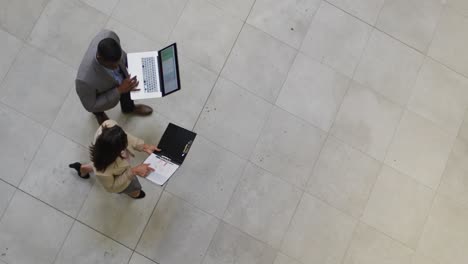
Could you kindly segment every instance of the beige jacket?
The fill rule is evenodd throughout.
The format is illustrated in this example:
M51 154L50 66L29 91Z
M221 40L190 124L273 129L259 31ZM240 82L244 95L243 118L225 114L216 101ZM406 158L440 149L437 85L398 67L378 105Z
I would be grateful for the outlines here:
M118 157L115 161L106 168L105 171L98 171L94 167L94 171L97 178L107 191L114 193L118 193L121 192L127 188L134 176L131 172L131 164L125 159ZM138 151L142 151L144 142L142 139L137 138L126 132L128 141L128 147L127 149L133 157L132 149ZM111 127L117 125L117 122L112 120L107 120L100 126L96 132L93 143L95 142L99 135L101 135L103 126Z

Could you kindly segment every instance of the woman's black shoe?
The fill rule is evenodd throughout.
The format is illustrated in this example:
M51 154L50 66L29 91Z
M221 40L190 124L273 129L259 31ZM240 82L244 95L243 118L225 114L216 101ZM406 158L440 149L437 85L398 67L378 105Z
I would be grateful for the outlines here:
M84 178L82 179L87 179L91 176L89 174L83 175L81 175L81 170L80 172L81 167L81 163L77 162L71 164L69 164L69 167L75 169L77 172L79 177Z
M144 191L142 190L140 190L140 192L138 196L136 197L129 196L135 199L141 199L145 197L146 195Z

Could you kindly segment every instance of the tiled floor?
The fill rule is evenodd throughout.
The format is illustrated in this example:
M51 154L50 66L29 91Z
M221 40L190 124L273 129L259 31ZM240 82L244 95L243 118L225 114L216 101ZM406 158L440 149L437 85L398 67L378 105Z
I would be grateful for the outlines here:
M468 4L465 0L72 0L0 0L0 208L0 263L19 264L303 264L468 264L468 53ZM118 32L126 51L157 49L175 40L179 45L183 90L166 98L145 101L156 109L151 117L142 118L123 115L118 107L107 113L126 130L156 144L169 121L198 132L191 154L165 187L141 180L148 197L138 201L119 195L107 193L95 179L81 180L66 166L71 161L88 159L87 148L97 127L94 117L83 109L74 90L74 79L79 62L91 38L103 27ZM138 155L135 163L141 162L145 155Z

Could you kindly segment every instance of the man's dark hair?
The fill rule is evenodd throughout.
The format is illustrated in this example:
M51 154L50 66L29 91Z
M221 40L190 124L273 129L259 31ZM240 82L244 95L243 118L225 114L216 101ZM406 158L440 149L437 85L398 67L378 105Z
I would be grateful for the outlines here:
M128 144L127 136L121 127L116 125L110 128L106 127L103 127L101 135L98 136L95 143L90 146L90 152L91 160L95 168L99 171L105 171L108 166L110 165L119 157L123 158L121 155L122 151L126 149Z
M102 40L101 40L98 45L98 54L104 61L111 62L116 62L120 60L122 55L122 50L120 44L115 40L111 38L106 38Z

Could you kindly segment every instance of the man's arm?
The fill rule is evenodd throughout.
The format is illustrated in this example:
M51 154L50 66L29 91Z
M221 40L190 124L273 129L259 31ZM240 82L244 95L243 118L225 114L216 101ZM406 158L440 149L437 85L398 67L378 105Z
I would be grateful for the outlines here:
M102 112L110 109L117 105L120 99L120 95L117 88L110 89L104 93L97 95L96 90L90 87L80 80L76 80L76 90L81 102L86 110L90 112Z
M122 57L123 63L127 68L128 66L127 53L122 49Z

